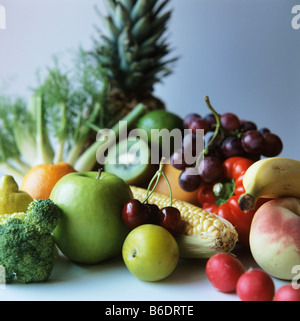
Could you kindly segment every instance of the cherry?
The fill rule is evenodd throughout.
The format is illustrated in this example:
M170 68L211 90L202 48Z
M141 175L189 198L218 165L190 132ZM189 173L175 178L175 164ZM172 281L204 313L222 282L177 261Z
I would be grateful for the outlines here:
M181 218L180 211L176 208L172 206L167 206L169 207L164 207L160 210L161 216L160 226L164 227L166 229L173 234L177 234L180 230L181 224Z
M154 224L158 225L161 220L161 215L159 207L155 204L146 203L148 204L144 204L149 208L150 212L149 224Z
M160 225L173 234L177 234L180 230L181 224L181 216L180 211L176 208L172 206L172 195L170 201L170 206L161 208L161 209L155 204L150 204L147 202L154 190L153 188L148 195L149 188L153 182L155 178L159 179L162 174L166 180L167 180L171 195L171 190L169 182L167 178L162 171L163 164L161 161L160 167L150 182L147 192L147 196L143 202L136 199L131 200L125 204L122 210L122 218L127 227L133 229L143 224L153 224Z
M133 229L140 225L148 223L150 218L150 208L136 199L133 199L125 204L122 211L122 218L125 224L128 228Z

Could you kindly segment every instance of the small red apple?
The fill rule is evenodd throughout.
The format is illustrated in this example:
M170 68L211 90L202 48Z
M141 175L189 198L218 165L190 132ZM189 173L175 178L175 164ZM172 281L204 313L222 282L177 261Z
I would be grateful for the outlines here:
M300 199L289 197L284 198L279 198L268 201L257 210L252 221L250 232L250 247L253 257L259 266L271 275L277 278L289 280L293 279L296 275L293 271L293 267L300 265Z

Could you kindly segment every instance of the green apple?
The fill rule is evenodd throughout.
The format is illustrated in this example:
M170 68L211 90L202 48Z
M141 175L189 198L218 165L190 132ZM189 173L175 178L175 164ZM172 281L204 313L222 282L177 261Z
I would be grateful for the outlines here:
M85 264L94 264L113 257L121 253L122 249L122 245L129 231L122 219L121 212L125 203L132 199L132 193L128 185L120 178L110 173L102 172L99 178L98 172L77 172L65 175L57 182L52 191L50 197L62 210L63 214L58 224L53 233L57 245L63 254L73 261Z
M171 233L161 226L150 224L145 224L139 226L131 231L126 238L123 245L122 253L123 259L129 271L138 278L144 281L156 281L164 279L171 274L176 267L179 259L179 250L177 242Z
M0 214L11 214L17 212L26 212L28 206L33 200L31 196L27 193L23 191L19 190L18 184L16 182L13 176L9 175L3 175L0 180Z

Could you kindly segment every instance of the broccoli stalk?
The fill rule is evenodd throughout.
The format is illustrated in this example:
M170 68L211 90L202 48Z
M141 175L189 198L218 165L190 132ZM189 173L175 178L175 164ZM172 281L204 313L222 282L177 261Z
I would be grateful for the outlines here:
M42 282L48 280L53 270L55 259L55 241L52 232L56 226L61 215L61 210L54 202L49 199L37 200L36 198L28 207L26 213L5 214L1 216L0 223L0 263L5 269L6 282L9 283L15 280L21 283Z

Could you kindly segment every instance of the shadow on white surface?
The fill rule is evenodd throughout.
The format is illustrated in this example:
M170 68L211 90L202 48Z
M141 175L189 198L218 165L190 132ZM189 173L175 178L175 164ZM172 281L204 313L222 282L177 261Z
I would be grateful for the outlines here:
M75 264L63 256L60 256L56 263L49 282L29 284L21 284L15 283L6 285L5 289L0 289L0 301L110 301L114 302L119 301L194 301L238 301L239 299L235 293L224 294L215 290L207 279L205 272L206 259L180 259L177 267L173 273L166 279L156 282L145 282L138 279L129 272L120 256L95 265L89 265ZM244 265L246 270L251 267L256 268L257 266L250 254L249 249L237 247L234 252ZM276 289L288 282L274 279Z

